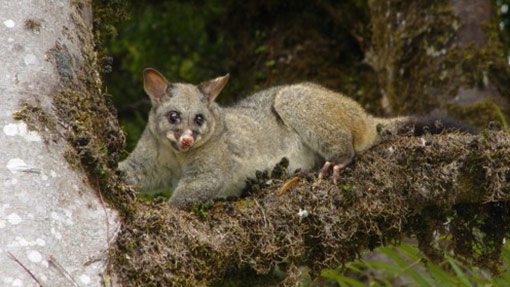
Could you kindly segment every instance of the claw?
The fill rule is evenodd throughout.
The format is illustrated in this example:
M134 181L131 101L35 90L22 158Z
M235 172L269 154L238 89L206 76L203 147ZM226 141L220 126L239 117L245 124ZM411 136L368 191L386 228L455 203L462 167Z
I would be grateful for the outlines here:
M318 179L321 180L327 177L330 168L333 164L332 162L326 161L319 174Z
M350 161L346 163L342 163L338 164L330 162L331 161L326 161L320 172L318 177L319 181L319 183L322 179L326 178L330 170L332 167L333 173L332 175L334 184L337 184L339 179L340 179L340 174L341 170L347 166Z
M338 184L338 180L340 179L340 171L347 165L343 164L337 164L333 166L333 181L335 185Z

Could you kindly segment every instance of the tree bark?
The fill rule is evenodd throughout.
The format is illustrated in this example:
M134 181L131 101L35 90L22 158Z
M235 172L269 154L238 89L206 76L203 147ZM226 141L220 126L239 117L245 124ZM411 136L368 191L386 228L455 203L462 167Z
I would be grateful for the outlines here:
M463 1L451 0L436 0L434 1L370 1L373 34L372 41L373 46L367 56L367 60L377 72L383 95L383 106L388 114L414 113L428 111L437 108L447 111L474 124L484 126L490 121L505 122L504 114L508 113L510 89L508 85L510 78L510 68L506 62L500 37L495 2L490 0Z
M39 286L103 286L102 280L109 276L105 266L108 247L120 227L117 212L105 206L92 184L90 174L81 168L80 161L72 162L78 150L71 140L76 133L78 124L84 129L93 125L70 117L77 111L92 107L98 111L89 116L115 123L115 116L106 109L106 103L100 91L101 84L98 74L93 44L91 2L69 1L2 1L0 12L0 64L0 128L0 255L0 286ZM97 135L103 133L99 129L89 131ZM109 129L113 138L116 129ZM83 136L82 141L93 142ZM62 105L68 101L69 107Z

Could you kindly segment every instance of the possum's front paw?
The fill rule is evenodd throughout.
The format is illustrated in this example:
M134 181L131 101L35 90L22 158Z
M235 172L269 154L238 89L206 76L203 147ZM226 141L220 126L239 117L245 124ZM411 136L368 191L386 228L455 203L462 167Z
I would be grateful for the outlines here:
M202 195L198 195L194 193L190 192L186 193L176 191L168 201L168 204L174 207L181 209L187 210L191 209L194 205L203 203L211 199Z
M178 196L173 196L168 200L168 204L174 207L176 207L180 209L187 209L191 206L192 202L192 201L186 199Z

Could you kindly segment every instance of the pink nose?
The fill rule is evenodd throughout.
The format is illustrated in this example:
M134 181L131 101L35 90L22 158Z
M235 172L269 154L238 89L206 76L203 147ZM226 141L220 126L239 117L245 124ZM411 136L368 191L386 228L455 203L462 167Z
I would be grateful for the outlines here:
M189 136L183 136L182 138L181 136L180 142L183 147L189 147L193 144L194 140L193 137Z

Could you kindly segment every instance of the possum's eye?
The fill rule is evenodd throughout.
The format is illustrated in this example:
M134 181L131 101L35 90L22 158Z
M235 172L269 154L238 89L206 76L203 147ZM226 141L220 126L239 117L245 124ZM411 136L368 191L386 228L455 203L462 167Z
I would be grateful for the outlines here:
M199 115L196 115L195 119L195 123L199 126L201 126L203 124L204 120L204 116L201 114L197 114Z
M168 119L171 124L176 124L180 122L181 118L179 113L175 111L172 111L168 113Z

